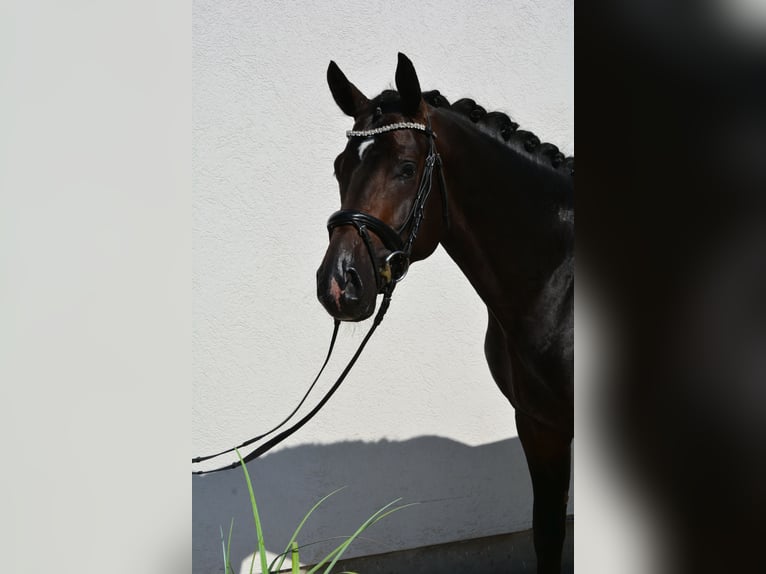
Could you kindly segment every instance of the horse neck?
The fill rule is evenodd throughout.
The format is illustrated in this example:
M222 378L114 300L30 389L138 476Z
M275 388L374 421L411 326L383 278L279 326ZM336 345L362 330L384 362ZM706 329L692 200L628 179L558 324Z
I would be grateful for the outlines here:
M573 224L572 198L573 186L570 180L522 155L500 142L481 132L469 123L447 111L435 110L433 121L447 187L451 225L441 241L448 254L458 265L488 306L498 315L503 315L511 307L526 305L556 269L561 267L572 254Z

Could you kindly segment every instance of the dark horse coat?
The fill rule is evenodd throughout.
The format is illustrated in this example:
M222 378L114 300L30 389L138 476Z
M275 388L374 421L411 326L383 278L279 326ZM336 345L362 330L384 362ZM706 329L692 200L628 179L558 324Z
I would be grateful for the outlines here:
M463 272L487 306L488 320L484 351L494 380L514 407L518 431L529 466L534 492L533 526L539 573L560 572L570 471L570 453L573 434L573 319L574 253L573 158L564 158L556 148L519 129L506 115L488 114L469 99L450 104L437 92L422 93L412 62L400 53L396 76L397 91L388 91L368 100L332 62L328 69L328 82L334 99L344 113L354 118L354 134L334 163L340 189L341 209L363 214L376 224L364 231L357 225L338 225L331 230L329 247L317 273L318 298L333 317L347 321L362 321L374 312L377 295L390 287L386 277L386 260L392 249L375 225L389 227L405 241L413 233L411 217L433 142L439 154L441 175L431 180L436 192L427 195L423 207L424 216L408 256L413 261L426 258L440 243Z

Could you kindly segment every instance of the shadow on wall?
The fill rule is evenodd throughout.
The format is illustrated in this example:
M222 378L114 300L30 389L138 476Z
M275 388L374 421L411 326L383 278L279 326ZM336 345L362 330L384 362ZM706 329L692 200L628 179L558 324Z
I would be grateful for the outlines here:
M400 496L403 503L421 503L390 515L370 529L350 546L347 557L372 554L516 531L531 527L532 503L531 485L521 444L517 438L473 447L445 438L426 436L400 442L346 442L327 445L306 445L285 449L248 464L268 551L276 554L282 552L295 528L312 505L323 496L342 486L347 487L329 499L312 515L299 536L300 545L352 534L360 524L382 506ZM248 561L256 547L255 529L243 472L239 469L193 478L193 574L223 573L223 565L219 526L226 537L232 517L234 524L231 546L232 564L236 573L244 560ZM301 562L310 563L321 558L342 541L336 538L301 549ZM572 513L572 486L568 513Z

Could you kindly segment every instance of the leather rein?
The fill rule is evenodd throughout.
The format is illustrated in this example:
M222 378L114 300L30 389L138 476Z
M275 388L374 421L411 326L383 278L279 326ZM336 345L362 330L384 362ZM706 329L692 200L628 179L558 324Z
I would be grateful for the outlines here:
M427 125L411 122L394 123L367 130L346 132L347 138L367 138L396 130L409 129L425 133L429 139L429 151L417 192L408 216L403 224L397 229L366 212L350 209L335 211L328 220L327 227L330 234L337 227L348 225L354 226L364 241L373 264L376 268L376 282L379 292L384 296L370 329L349 362L333 385L315 407L306 415L292 426L273 437L237 462L213 469L191 472L198 475L233 469L263 455L305 425L329 400L343 382L382 320L389 307L394 288L407 274L414 242L425 215L425 206L431 191L433 171L438 166L441 180L442 214L445 224L449 227L446 185L441 167L441 159L435 147L436 135L430 127L430 118L427 118ZM328 363L333 351L341 321L335 319L330 345L325 359L318 373L299 403L285 419L273 428L236 446L211 455L192 458L193 465L248 446L272 434L289 422L308 397ZM372 231L390 252L381 268L377 268L374 248L368 230ZM409 235L406 241L402 240L401 234L409 227Z

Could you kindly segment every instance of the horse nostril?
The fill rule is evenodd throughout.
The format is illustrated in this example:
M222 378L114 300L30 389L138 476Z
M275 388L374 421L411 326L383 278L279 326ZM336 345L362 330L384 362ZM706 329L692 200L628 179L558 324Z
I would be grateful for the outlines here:
M358 272L352 267L345 270L344 280L345 284L344 294L347 299L358 300L362 291L362 282Z

